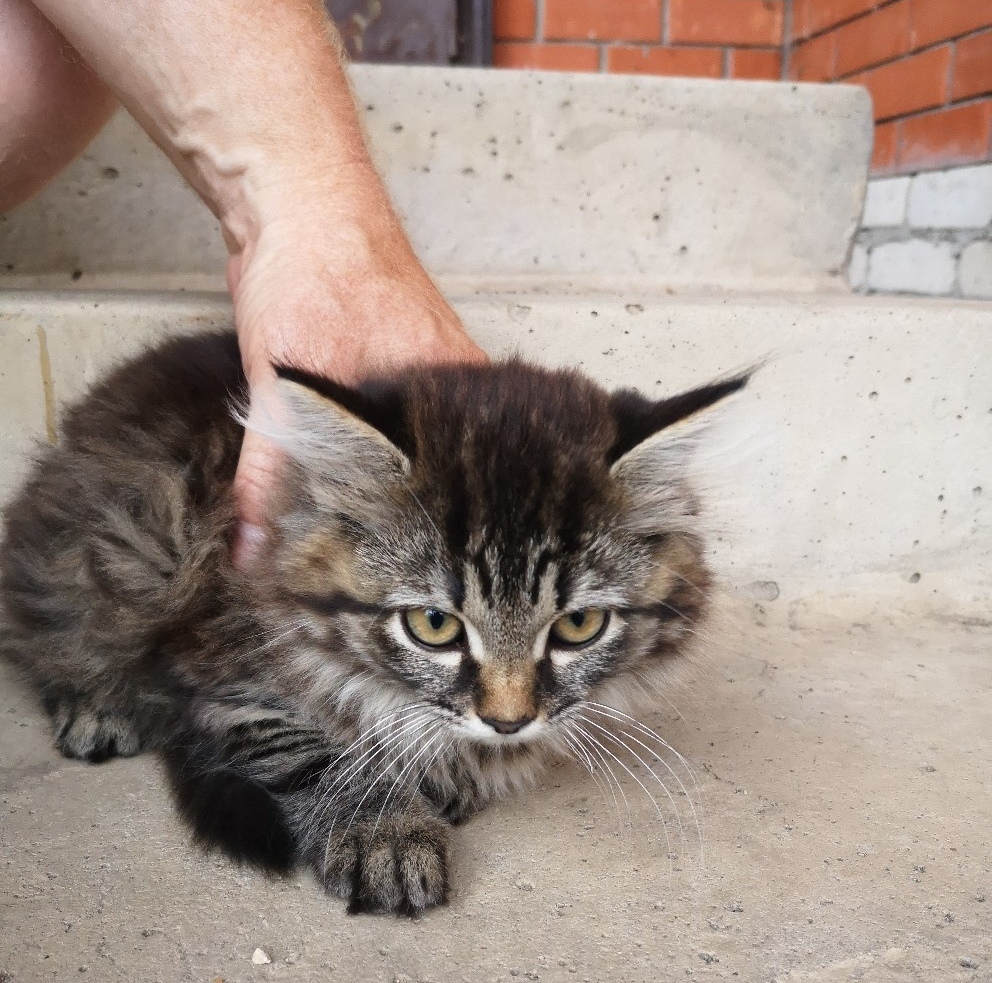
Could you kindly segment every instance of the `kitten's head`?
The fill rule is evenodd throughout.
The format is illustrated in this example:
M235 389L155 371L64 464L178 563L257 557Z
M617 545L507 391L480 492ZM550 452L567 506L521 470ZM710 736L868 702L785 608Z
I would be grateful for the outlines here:
M549 735L577 704L619 680L640 678L681 649L706 606L710 585L685 466L703 411L746 384L741 375L659 402L627 390L609 394L577 372L546 370L511 361L490 366L423 368L355 391L293 370L281 370L281 392L294 422L280 440L291 459L269 549L270 593L282 617L303 624L313 674L356 699L426 702L460 736L492 744L515 743Z

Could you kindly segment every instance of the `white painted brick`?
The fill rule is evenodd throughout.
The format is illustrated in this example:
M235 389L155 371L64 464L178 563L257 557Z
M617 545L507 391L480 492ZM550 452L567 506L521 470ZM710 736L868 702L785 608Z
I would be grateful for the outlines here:
M902 225L906 216L907 202L911 180L908 176L873 180L868 182L862 219L862 226L866 228L889 227Z
M969 298L992 299L992 241L980 241L970 244L962 253L959 266L959 282L962 295Z
M853 248L848 270L848 282L851 289L856 291L864 289L867 283L868 261L868 253L865 247L856 244Z
M992 164L981 165L920 174L913 178L909 192L908 211L909 224L915 228L954 229L982 228L992 222Z
M951 246L946 243L931 243L925 240L915 239L903 242L881 244L873 249L869 257L868 286L873 290L887 292L902 292L929 295L943 295L951 292L955 278L955 261Z

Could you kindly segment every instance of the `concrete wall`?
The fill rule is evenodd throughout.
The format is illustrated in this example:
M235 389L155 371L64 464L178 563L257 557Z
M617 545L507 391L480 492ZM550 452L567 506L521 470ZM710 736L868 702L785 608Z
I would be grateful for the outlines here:
M862 85L869 89L875 106L876 134L874 165L876 173L901 173L992 160L992 4L984 0L640 0L494 0L495 65L502 67L720 78L780 79Z

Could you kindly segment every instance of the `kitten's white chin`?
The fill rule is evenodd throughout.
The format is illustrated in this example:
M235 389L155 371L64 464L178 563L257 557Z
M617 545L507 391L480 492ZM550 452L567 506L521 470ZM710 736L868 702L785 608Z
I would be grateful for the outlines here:
M493 747L499 747L508 745L529 743L545 734L547 730L546 722L539 720L532 721L515 733L506 735L499 734L477 717L464 718L459 724L459 728L463 734L469 737L474 741Z

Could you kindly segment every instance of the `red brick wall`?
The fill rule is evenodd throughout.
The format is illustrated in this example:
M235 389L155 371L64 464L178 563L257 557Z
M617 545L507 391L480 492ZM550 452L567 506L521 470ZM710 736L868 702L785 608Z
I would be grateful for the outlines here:
M781 74L783 30L785 0L494 0L495 66L508 67L732 78L779 78Z
M808 81L849 82L867 86L873 97L876 119L875 173L910 171L992 159L992 0L494 0L495 65L508 67L734 78L778 79L785 56L787 77Z
M992 0L793 0L791 40L788 71L791 78L809 81L841 81L865 85L872 94L876 121L876 138L873 165L875 173L895 173L992 160Z

